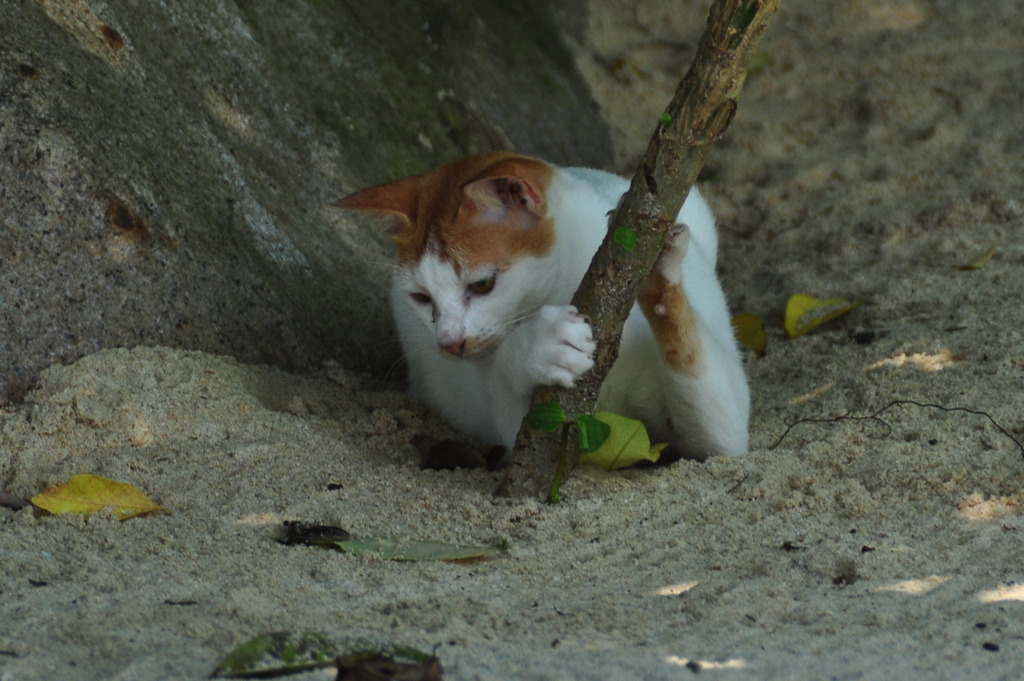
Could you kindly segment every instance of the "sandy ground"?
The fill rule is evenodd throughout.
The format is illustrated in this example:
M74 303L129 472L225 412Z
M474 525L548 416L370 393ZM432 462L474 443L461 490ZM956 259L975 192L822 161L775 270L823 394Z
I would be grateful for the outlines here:
M565 485L563 504L548 507L535 496L493 498L497 473L420 471L410 437L445 427L400 395L336 368L303 378L214 356L161 349L110 350L48 372L25 406L0 413L0 488L25 497L82 472L133 482L172 513L119 522L108 515L48 517L0 508L0 681L202 679L232 646L264 630L312 629L337 639L356 634L437 650L449 679L684 679L698 672L715 679L1017 679L1024 660L1024 448L1024 380L1024 239L1024 99L1022 17L1016 0L979 3L861 0L827 3L787 1L764 44L768 65L749 81L739 115L709 164L706 186L722 221L721 270L735 308L763 316L771 337L767 357L748 359L755 402L750 456L611 474L576 469ZM627 169L690 56L703 20L703 2L674 13L675 3L599 2L580 41L580 63L606 106ZM506 553L474 564L400 563L272 542L274 524L293 518L333 521L360 535L509 543ZM861 308L806 337L786 341L779 327L785 299L794 292L863 300ZM772 448L794 419L873 414L896 399L985 411L1005 432L983 415L899 404L871 419L799 424ZM996 254L980 271L956 270L994 245ZM331 679L325 670L295 678Z

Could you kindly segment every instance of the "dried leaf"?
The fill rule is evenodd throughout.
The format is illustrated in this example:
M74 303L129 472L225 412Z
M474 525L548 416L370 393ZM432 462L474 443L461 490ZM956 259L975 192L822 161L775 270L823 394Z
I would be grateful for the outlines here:
M87 474L73 476L70 481L64 484L52 486L43 492L34 496L31 500L34 505L55 515L67 513L93 513L108 508L118 519L123 520L136 516L157 511L165 511L134 486L95 475Z
M321 634L314 632L270 632L256 637L238 646L223 659L211 675L226 677L274 676L335 665L339 650Z
M594 451L587 453L581 453L580 462L600 467L606 470L614 470L626 467L641 461L657 461L666 444L651 445L646 428L642 422L609 412L594 413L595 418L610 427L610 432L606 440Z
M979 270L987 264L994 254L997 246L993 243L985 252L967 264L957 266L956 269L963 271Z
M295 520L297 521L285 521L282 526L277 540L287 545L302 544L321 544L332 545L352 538L350 533L339 527Z
M750 313L737 313L732 320L732 325L734 333L738 342L754 351L757 357L765 356L768 339L765 332L763 319Z
M784 325L788 336L792 338L802 335L825 323L845 314L859 306L861 302L852 302L842 298L819 299L803 294L794 294L787 302Z

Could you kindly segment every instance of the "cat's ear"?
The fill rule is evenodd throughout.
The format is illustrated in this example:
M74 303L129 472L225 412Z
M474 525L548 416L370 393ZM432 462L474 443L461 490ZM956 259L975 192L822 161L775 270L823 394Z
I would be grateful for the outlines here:
M482 223L513 222L524 229L531 229L546 215L544 192L550 180L551 168L545 163L531 159L512 159L497 162L462 187L466 198L461 209L471 211L470 220Z
M394 235L409 227L412 223L417 210L421 189L419 176L415 176L360 190L332 203L331 205L380 214L392 217L386 228L389 233Z

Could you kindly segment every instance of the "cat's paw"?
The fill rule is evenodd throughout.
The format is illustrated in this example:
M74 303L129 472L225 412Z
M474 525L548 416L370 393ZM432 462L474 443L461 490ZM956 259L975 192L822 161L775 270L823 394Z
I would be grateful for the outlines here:
M688 249L690 236L690 231L687 225L679 223L672 226L655 265L656 270L671 282L679 282L682 262Z
M535 377L539 385L552 385L571 387L577 378L594 366L593 355L596 348L589 322L572 306L559 306L547 305L540 309L533 349L533 366L537 372Z

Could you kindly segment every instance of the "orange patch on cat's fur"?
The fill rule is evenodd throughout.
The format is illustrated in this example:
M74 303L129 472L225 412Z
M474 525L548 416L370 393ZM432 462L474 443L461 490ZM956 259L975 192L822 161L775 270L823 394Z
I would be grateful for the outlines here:
M693 312L688 300L680 285L670 281L658 271L654 271L647 278L639 291L638 302L655 336L666 362L672 370L689 375L695 375L702 360L699 334Z
M554 229L550 220L538 217L547 213L544 198L552 177L553 168L545 162L510 152L495 152L465 158L442 165L427 173L358 191L335 204L343 207L390 214L399 220L389 231L397 247L399 263L405 265L418 260L428 247L437 248L441 257L450 260L457 270L474 268L489 264L502 268L523 257L545 255L554 244ZM516 206L506 214L490 216L499 212L479 205L468 190L476 182L509 178L519 183L525 207L527 197L532 210L539 215L528 225L522 218L527 208ZM509 194L516 199L521 194Z

